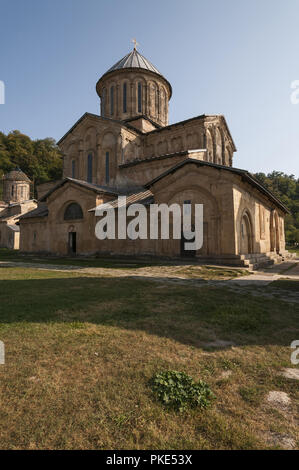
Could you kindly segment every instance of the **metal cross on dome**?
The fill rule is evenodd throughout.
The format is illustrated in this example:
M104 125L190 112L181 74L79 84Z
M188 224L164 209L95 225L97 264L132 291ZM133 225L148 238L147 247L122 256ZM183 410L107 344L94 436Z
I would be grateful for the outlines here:
M133 39L132 40L133 44L134 42L134 50L137 50L137 47L139 44L135 38Z

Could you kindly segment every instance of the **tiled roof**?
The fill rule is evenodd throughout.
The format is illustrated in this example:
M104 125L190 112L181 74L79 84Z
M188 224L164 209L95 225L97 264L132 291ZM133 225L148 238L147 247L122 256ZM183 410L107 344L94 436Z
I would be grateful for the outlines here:
M91 113L85 112L76 122L63 136L57 143L58 147L68 135L84 120L87 118L97 119L101 121L106 121L115 123L119 125L127 128L137 134L142 135L143 133L142 131L136 128L128 122L112 119L108 117L101 116Z
M125 163L119 165L119 168L124 168L134 166L139 164L153 161L160 160L182 156L186 156L194 154L196 152L206 152L206 149L190 149L192 150L187 150L175 152L173 153L154 156L149 157L141 159L135 159Z
M170 174L175 172L180 168L187 164L195 164L198 166L206 166L214 168L219 170L223 170L231 172L239 175L247 182L264 194L282 210L287 213L291 211L271 192L256 180L252 174L245 170L217 164L195 159L189 158L175 165L144 185L148 189L154 184L158 181Z
M127 207L131 205L132 204L136 204L138 203L146 205L151 203L154 201L153 198L153 193L149 190L142 190L142 191L128 195L126 197L126 201L121 201L120 205L118 199L116 199L107 203L102 204L94 208L89 210L89 212L92 212L100 208L104 209L106 207L113 208Z
M46 201L46 200L49 196L51 194L59 188L61 187L68 182L71 182L79 186L81 186L100 194L101 193L106 193L118 196L119 192L119 191L114 188L96 185L96 184L89 183L85 181L67 177L61 181L40 198L40 201Z
M3 177L4 180L17 181L31 182L30 180L24 172L19 168L14 168L16 169L12 170Z
M22 215L19 219L31 218L40 217L46 217L48 214L48 209L46 205L44 204L42 204L35 209Z

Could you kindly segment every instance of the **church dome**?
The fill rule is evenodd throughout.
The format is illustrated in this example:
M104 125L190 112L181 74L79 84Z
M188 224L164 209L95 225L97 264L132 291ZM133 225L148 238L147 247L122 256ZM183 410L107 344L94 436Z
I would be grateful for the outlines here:
M143 56L134 48L133 51L128 54L121 59L109 69L106 73L113 72L111 71L129 68L136 68L148 70L155 73L159 75L161 75L161 74L153 64Z
M30 184L30 180L24 172L19 168L15 168L8 173L4 175L3 179L5 180L14 181L18 181L29 182Z
M164 126L168 124L168 103L172 94L172 87L168 81L151 62L136 50L136 43L134 49L108 69L97 82L96 90L101 100L101 116L125 121L140 116L148 117L153 122L160 126Z
M8 173L3 177L3 201L9 204L16 203L21 203L30 199L30 185L31 181L23 171L19 168L15 168Z

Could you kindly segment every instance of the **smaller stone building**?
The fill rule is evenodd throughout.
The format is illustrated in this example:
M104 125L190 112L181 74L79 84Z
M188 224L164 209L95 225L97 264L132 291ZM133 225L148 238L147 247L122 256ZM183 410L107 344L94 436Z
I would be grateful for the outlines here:
M17 168L4 175L2 183L3 185L3 200L0 204L0 247L2 247L13 249L19 249L20 237L19 220L20 216L36 208L37 204L35 200L30 200L30 188L31 182L29 178L23 173L21 169Z

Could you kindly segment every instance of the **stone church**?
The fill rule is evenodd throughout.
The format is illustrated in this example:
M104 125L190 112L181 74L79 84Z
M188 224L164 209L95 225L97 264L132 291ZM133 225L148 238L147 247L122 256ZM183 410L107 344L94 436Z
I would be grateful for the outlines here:
M63 180L39 188L38 208L20 217L21 242L20 249L24 252L42 252L63 255L73 254L89 255L98 253L120 255L146 255L172 257L195 256L197 261L239 265L255 265L272 260L279 260L286 256L284 232L284 216L289 210L248 172L234 167L233 161L236 148L225 118L221 115L201 115L172 124L168 124L168 107L172 94L171 84L157 69L154 65L135 49L112 66L97 82L96 90L100 100L100 115L85 113L58 142L63 154ZM118 195L127 195L127 205L138 202L148 209L151 203L179 203L204 204L204 242L201 249L191 253L185 252L181 240L122 240L98 240L95 235L95 226L98 220L95 213L95 207L108 202L116 207Z

